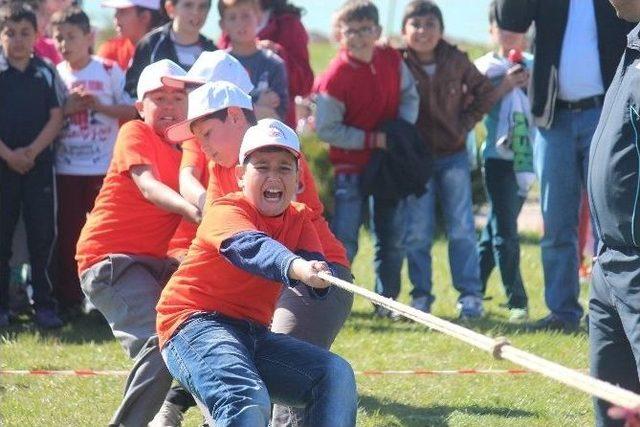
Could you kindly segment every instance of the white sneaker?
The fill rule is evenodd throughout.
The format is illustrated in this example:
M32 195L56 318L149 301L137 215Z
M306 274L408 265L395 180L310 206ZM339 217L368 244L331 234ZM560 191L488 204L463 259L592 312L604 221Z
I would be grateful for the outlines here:
M182 411L180 406L167 401L164 401L162 406L152 421L148 425L148 427L181 427L184 415Z

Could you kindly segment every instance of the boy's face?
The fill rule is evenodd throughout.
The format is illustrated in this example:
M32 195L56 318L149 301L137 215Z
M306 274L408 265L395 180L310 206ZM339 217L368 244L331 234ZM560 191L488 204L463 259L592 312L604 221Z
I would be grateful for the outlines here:
M339 39L341 47L345 48L354 58L362 60L366 62L370 61L374 50L376 41L380 38L381 28L368 18L360 21L353 21L343 22L339 24Z
M431 54L435 49L442 37L442 29L439 21L437 17L432 15L410 17L407 21L402 31L404 39L409 48L415 51L419 54Z
M136 101L136 108L142 117L145 123L154 129L157 135L164 137L166 128L172 125L185 120L187 115L188 100L186 92L182 89L165 86L161 88L145 94L143 101Z
M129 7L125 8L117 8L114 17L115 28L120 37L127 38L131 40L137 40L141 38L141 36L145 34L147 29L147 24L143 18L146 12L138 13L136 7Z
M14 61L28 60L31 57L37 36L37 31L29 21L25 20L21 20L16 22L12 21L7 21L4 26L0 31L0 41L3 50L8 59Z
M211 5L211 0L168 0L165 5L168 15L174 22L174 27L179 31L183 31L187 33L198 33L204 25Z
M251 43L255 42L259 20L258 11L254 5L249 3L241 3L225 10L222 18L220 21L220 26L223 31L228 34L232 43Z
M236 172L244 195L249 201L264 216L276 216L282 214L294 199L298 186L298 174L297 161L293 155L285 149L274 151L266 151L258 150L250 154L248 161L245 165L237 166Z
M506 52L512 49L521 50L525 50L526 46L526 41L525 34L521 33L517 33L501 29L494 22L490 27L490 32L492 39L495 44L501 48Z
M63 57L71 66L80 65L86 62L90 57L90 50L93 45L93 35L90 33L85 33L79 26L66 23L67 24L55 25L53 28L53 36L57 49Z
M195 121L192 126L192 131L200 143L202 149L208 160L212 160L223 167L230 168L237 164L242 139L249 126L244 115L240 109L236 108L229 108L227 118L224 122L215 118Z

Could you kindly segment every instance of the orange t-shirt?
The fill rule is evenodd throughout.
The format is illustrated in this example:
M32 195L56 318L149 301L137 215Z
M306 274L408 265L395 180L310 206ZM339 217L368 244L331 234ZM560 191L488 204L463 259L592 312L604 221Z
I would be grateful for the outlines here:
M76 256L79 272L81 273L110 254L118 253L150 256L160 258L166 257L168 244L182 216L163 209L146 200L131 177L129 171L131 167L138 165L151 165L155 178L174 190L178 192L178 173L181 156L181 152L174 146L160 138L153 129L140 120L126 122L121 128L116 141L112 160L99 195L78 240Z
M250 320L266 326L270 323L282 287L281 283L255 275L235 266L220 253L220 247L225 240L241 232L256 231L264 233L294 252L302 250L321 254L321 245L311 219L311 212L304 204L292 203L281 216L273 217L264 217L244 197L239 191L216 200L208 207L187 255L164 289L157 305L157 329L161 348L178 327L194 313L204 311L214 311L233 318Z
M106 41L100 47L98 51L97 56L111 60L117 63L123 71L128 70L135 52L135 45L127 38L117 37Z
M346 267L350 266L344 247L331 231L328 224L323 215L323 206L318 195L313 176L304 155L300 159L301 174L299 186L295 201L306 204L312 211L312 220L322 244L326 258L329 262L341 264ZM207 188L207 204L227 194L240 190L233 168L226 168L209 161L208 165L209 175L209 182ZM202 170L207 163L206 158L197 141L193 139L183 143L183 156L181 168L189 166Z

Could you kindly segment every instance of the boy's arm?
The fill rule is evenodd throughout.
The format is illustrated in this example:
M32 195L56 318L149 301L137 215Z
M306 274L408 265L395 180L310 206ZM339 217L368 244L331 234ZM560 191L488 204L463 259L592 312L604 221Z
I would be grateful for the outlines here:
M417 121L420 103L419 95L416 86L415 80L411 72L405 62L401 60L400 65L401 84L400 91L400 102L398 112L398 117L408 122L413 124Z
M191 222L198 224L201 220L201 214L199 209L187 201L172 189L160 181L156 179L150 165L135 165L130 168L130 173L133 180L143 195L148 201L165 210L181 215Z
M28 156L34 161L37 156L46 148L51 144L61 131L63 124L63 112L61 107L50 108L50 117L46 124L38 135L26 149Z
M0 159L4 160L11 169L20 174L25 174L33 167L34 163L32 159L28 156L24 148L20 149L13 150L6 145L1 139L0 142Z
M198 207L202 213L203 212L206 198L206 188L201 184L200 179L202 175L202 171L195 166L186 166L181 168L179 176L179 186L180 194L190 203Z
M383 148L379 146L380 132L367 132L361 129L344 124L345 106L342 102L327 93L320 93L317 98L316 121L316 130L319 137L330 145L339 148L350 150L361 150L367 148Z
M467 59L466 69L463 75L463 79L462 83L466 85L471 102L461 111L460 122L465 133L471 130L484 115L489 112L498 99L498 91L487 77L480 73L474 64Z
M536 18L539 0L496 0L496 17L498 26L502 29L518 33L525 33Z
M321 288L329 287L329 284L318 278L316 273L323 271L331 273L325 261L316 260L308 261L293 253L281 243L263 233L256 231L245 231L236 234L223 241L220 247L220 253L234 265L248 272L265 278L269 280L277 281L289 286L295 285L294 281L301 281L312 287Z
M133 120L138 117L137 110L132 105L120 104L114 105L110 105L102 104L96 97L92 97L93 101L89 103L88 107L93 110L104 114L110 117L116 118L121 121Z
M276 111L281 118L285 118L289 107L289 98L288 77L284 62L280 61L274 67L272 74L272 78L269 83L270 87L279 97L279 104L276 108Z

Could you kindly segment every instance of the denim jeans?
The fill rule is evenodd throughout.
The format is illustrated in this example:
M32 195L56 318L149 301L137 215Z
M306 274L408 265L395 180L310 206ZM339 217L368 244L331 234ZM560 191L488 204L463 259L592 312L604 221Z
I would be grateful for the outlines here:
M166 344L162 353L168 368L172 375L199 400L205 404L217 426L268 426L272 402L297 407L305 407L304 425L315 426L354 426L356 421L357 397L354 373L347 361L329 351L286 335L271 332L266 327L244 320L234 319L215 313L198 313L184 323Z
M525 199L518 194L518 186L513 167L513 161L489 158L484 163L484 180L490 208L487 222L478 245L480 264L480 276L484 293L486 289L487 282L494 268L498 266L507 298L508 308L526 308L528 303L526 292L524 288L520 270L520 245L517 224L517 220Z
M582 111L574 111L563 109L556 110L552 127L548 129L539 129L534 149L536 168L540 179L542 216L544 224L544 233L541 243L541 249L545 288L545 301L551 312L565 322L572 323L578 322L582 316L583 310L578 300L580 290L578 272L579 267L577 230L581 193L586 184L590 143L599 119L601 108L593 108Z
M400 273L404 256L403 242L404 222L402 203L369 197L364 197L360 190L360 176L356 174L337 174L335 181L335 211L331 226L332 231L345 247L350 262L352 262L358 250L358 234L365 215L365 209L369 209L369 213L374 240L374 252L375 287L376 292L386 297L396 298L400 291Z
M409 270L409 276L414 287L411 293L413 298L427 296L432 303L434 299L431 293L432 285L432 264L431 251L436 225L436 199L440 202L446 226L447 237L449 241L448 252L453 284L461 298L467 296L483 296L480 279L476 235L472 207L472 197L470 168L466 150L462 152L434 159L432 177L426 185L427 192L419 198L411 196L406 200L406 216L405 245Z
M637 248L627 248L613 249L600 246L598 257L592 268L592 281L589 299L589 321L590 367L591 375L636 393L640 393L640 252ZM605 413L611 404L599 399L594 399L596 426L622 426L623 422L611 420Z

